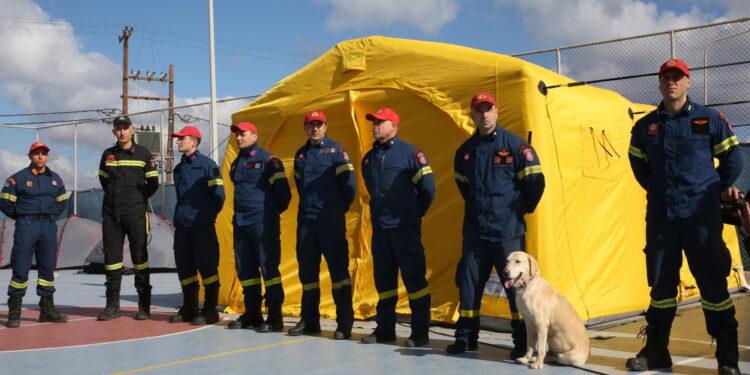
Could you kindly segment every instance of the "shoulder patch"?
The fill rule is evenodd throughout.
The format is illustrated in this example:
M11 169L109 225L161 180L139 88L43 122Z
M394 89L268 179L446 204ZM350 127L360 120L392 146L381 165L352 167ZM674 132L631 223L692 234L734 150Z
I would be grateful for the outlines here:
M524 143L520 145L518 150L519 154L523 155L524 159L528 162L534 161L535 158L533 150L531 146L527 143Z
M12 178L8 178L7 181L9 183L13 185L16 185L16 181L15 179L11 177Z
M342 157L344 161L349 162L350 160L349 154L348 153L344 147L340 147L338 151L342 154Z
M428 163L427 160L425 153L420 149L415 149L412 153L412 154L418 161L420 165L425 165Z
M156 166L155 159L152 158L149 160L149 164L151 168L156 168Z
M719 118L725 122L727 127L729 131L733 133L733 128L728 120L723 113L719 113Z
M274 155L271 155L268 159L276 169L282 168L281 167L281 162L279 158Z

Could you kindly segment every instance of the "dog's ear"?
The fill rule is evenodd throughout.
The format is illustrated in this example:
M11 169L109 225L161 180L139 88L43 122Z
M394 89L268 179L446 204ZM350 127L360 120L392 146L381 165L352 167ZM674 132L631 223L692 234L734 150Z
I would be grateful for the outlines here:
M540 276L540 272L538 264L536 260L532 255L527 253L527 257L529 265L529 275L532 277L536 277Z

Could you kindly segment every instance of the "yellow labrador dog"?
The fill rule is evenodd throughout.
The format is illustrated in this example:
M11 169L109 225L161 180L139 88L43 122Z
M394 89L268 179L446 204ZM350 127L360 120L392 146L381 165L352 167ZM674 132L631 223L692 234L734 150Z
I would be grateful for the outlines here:
M563 295L558 292L541 276L537 262L532 256L524 252L516 251L508 256L506 266L504 270L505 282L505 287L515 286L516 290L515 300L520 312L523 316L527 329L527 350L526 355L515 360L525 364L532 362L529 367L535 369L542 369L547 352L546 344L549 343L550 354L554 353L556 363L579 366L585 364L590 354L589 339L585 327L573 307Z

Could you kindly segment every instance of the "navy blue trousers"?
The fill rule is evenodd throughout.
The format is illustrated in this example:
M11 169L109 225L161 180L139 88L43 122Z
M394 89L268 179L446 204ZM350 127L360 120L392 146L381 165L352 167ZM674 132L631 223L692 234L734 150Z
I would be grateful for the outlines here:
M297 236L297 259L299 266L299 276L303 289L301 305L301 318L307 322L315 322L319 321L320 288L319 279L321 255L325 257L327 263L332 285L332 296L336 306L336 320L339 325L351 325L353 321L352 292L350 275L348 270L349 262L348 244L346 237L345 217L341 215L337 217L323 217L313 221L298 221Z
M246 307L255 307L260 306L263 299L261 285L265 285L265 295L266 305L273 304L283 304L284 296L279 269L280 259L280 218L277 214L275 217L266 218L261 222L246 226L234 226L234 244L237 273L242 286Z
M477 341L480 328L480 307L485 285L494 266L502 281L503 279L502 271L505 267L507 255L515 251L525 251L525 237L523 236L503 241L491 241L480 239L478 235L473 235L469 233L464 235L462 246L462 256L457 266L456 277L456 284L459 289L460 306L455 339L473 343ZM515 288L504 288L508 300L512 318L511 325L515 331L523 326L522 319L515 304Z
M395 310L398 297L398 274L400 269L403 282L409 295L409 303L411 311L411 326L412 332L425 333L429 331L431 297L426 276L426 268L424 250L421 241L421 226L410 226L390 229L373 228L372 243L372 249L375 285L379 295L379 299L376 308L377 313L376 320L378 333L387 335L395 334L396 314Z
M737 327L735 316L735 309L727 289L727 280L731 267L731 257L722 237L723 224L719 215L697 215L686 219L647 219L647 242L645 251L646 257L648 283L652 287L650 295L651 299L650 305L646 313L647 322L671 325L676 312L678 287L680 280L679 271L682 265L682 250L684 249L689 268L696 280L700 295L708 333L714 337L719 327Z
M219 256L219 246L214 225L183 228L176 228L174 238L174 254L178 277L182 286L186 286L197 281L197 274L199 271L204 286L219 286L218 272Z
M53 218L38 219L31 215L23 215L18 217L15 223L14 242L11 254L12 277L8 290L8 295L12 297L24 297L28 286L28 275L31 267L32 257L36 257L38 277L37 288L37 295L42 296L52 295L55 291L54 282L54 271L56 263L57 235L57 226Z

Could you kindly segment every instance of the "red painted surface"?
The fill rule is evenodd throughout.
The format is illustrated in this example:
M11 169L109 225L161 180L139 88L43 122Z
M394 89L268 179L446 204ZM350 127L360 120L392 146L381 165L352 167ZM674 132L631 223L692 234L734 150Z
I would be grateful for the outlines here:
M37 323L39 310L22 309L21 326L17 328L8 328L4 326L8 316L7 310L0 312L0 352L18 350L40 349L104 343L126 340L140 339L188 331L203 327L192 325L188 323L179 323L169 324L168 319L175 313L166 313L152 312L151 320L139 321L133 319L137 308L133 307L121 308L123 315L119 318L108 321L96 321L96 315L102 311L103 307L63 307L57 309L61 312L68 315L70 320L66 323Z

